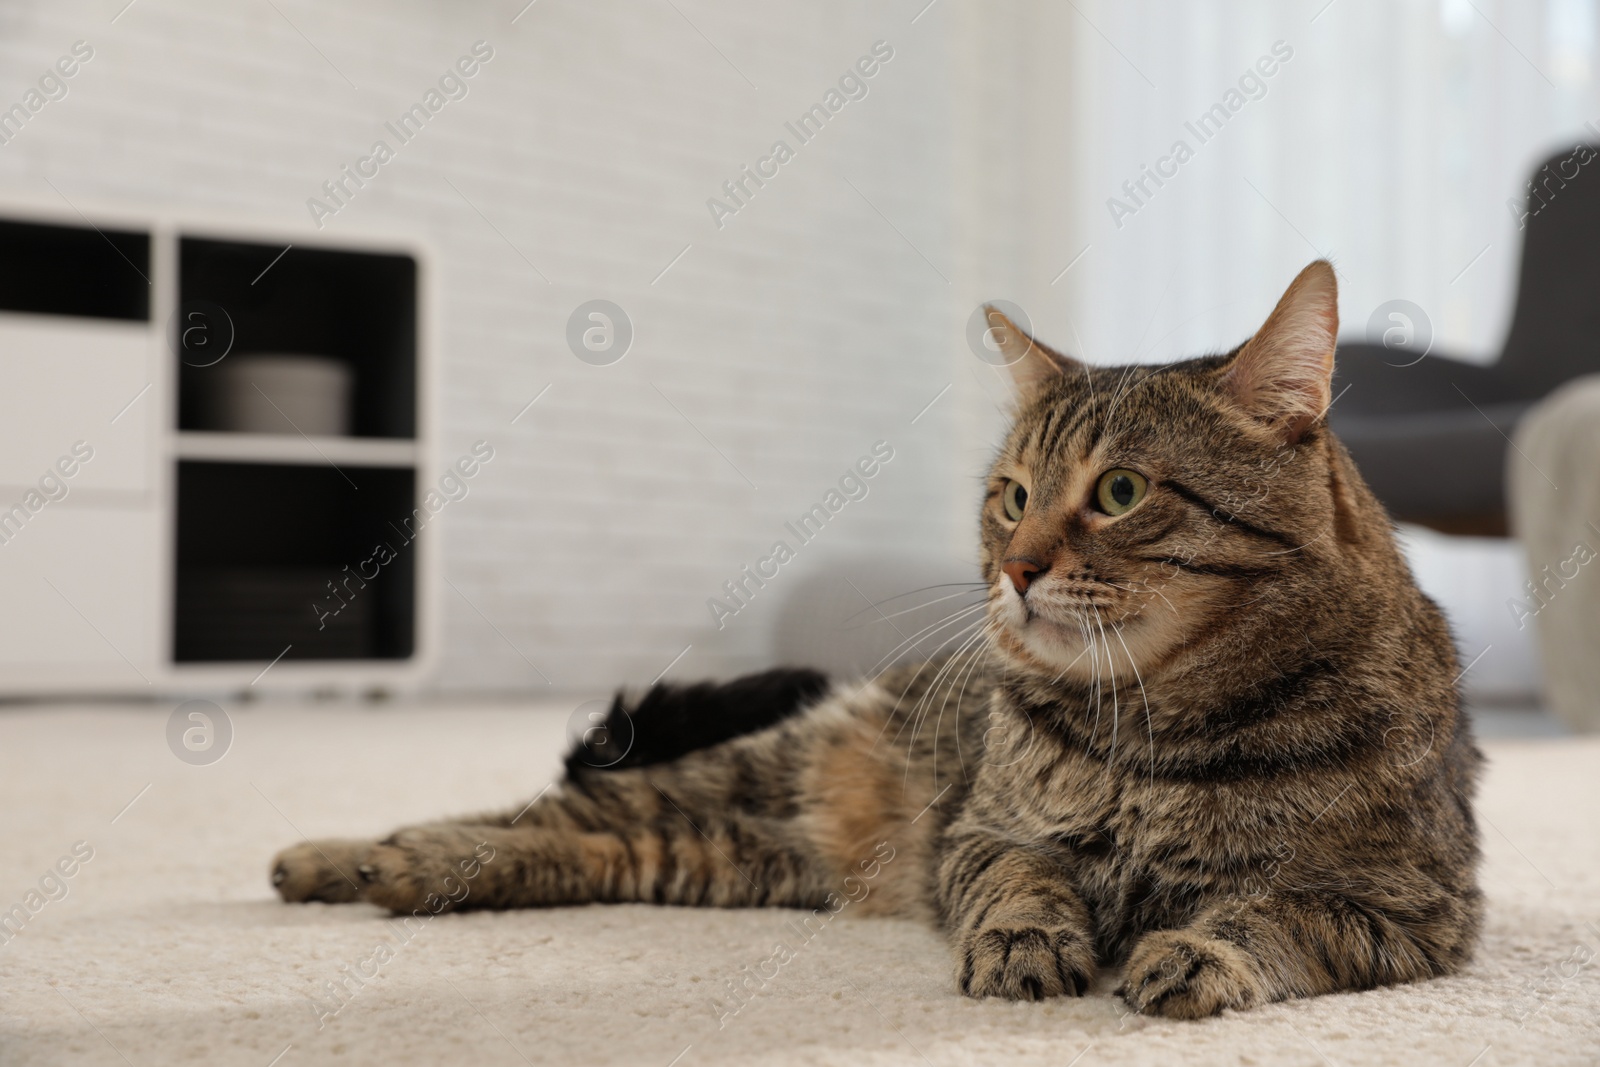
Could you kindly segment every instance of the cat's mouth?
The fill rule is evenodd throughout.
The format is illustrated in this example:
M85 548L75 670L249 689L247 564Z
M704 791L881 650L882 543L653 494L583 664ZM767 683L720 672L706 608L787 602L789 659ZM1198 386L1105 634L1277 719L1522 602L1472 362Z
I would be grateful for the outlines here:
M1101 631L1123 630L1129 621L1121 612L1107 605L1082 604L1063 609L1040 610L1031 606L1025 607L1019 630L1035 633L1063 642L1075 649Z
M1160 621L1148 618L1143 601L1108 588L1078 589L1031 587L1023 597L1003 577L991 602L991 616L997 626L996 644L1021 665L1082 681L1136 676L1142 666L1149 666L1173 636Z
M1017 596L1013 589L1006 589L996 603L995 617L1001 629L1009 633L1015 645L1046 666L1061 670L1083 659L1086 651L1097 644L1102 635L1114 642L1135 620L1125 606L1105 597L1070 594Z

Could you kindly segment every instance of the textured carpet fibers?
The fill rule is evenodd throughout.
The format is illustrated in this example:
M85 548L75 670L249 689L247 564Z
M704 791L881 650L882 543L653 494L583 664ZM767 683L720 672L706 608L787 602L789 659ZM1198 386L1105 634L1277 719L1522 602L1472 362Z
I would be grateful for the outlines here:
M847 909L813 936L801 937L798 912L671 909L634 905L443 916L404 933L372 906L280 905L266 879L269 856L301 836L381 835L403 823L517 803L554 778L569 708L230 707L233 738L222 760L198 767L178 760L167 741L169 707L98 707L0 711L0 909L21 904L27 921L0 946L0 1063L137 1065L542 1064L1047 1064L1471 1065L1600 1064L1600 741L1493 741L1482 799L1488 922L1477 960L1463 976L1400 988L1298 1001L1191 1024L1127 1016L1108 974L1087 997L1031 1005L961 999L941 936L915 923L853 918ZM748 977L758 991L741 1003L729 991Z

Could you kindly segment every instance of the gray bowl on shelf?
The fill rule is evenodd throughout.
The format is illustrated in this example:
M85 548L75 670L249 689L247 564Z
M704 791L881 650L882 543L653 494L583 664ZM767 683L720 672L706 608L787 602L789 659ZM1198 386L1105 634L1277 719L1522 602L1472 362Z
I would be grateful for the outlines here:
M204 429L224 432L281 434L304 434L310 436L348 436L350 432L350 398L353 374L347 362L329 357L294 354L263 353L234 355L206 371L200 392L200 413Z

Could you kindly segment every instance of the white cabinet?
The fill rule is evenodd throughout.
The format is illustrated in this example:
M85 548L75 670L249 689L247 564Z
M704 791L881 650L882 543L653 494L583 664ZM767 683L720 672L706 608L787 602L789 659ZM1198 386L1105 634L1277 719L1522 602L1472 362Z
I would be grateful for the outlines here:
M144 691L165 678L163 670L166 645L158 561L162 546L158 512L153 508L111 508L82 505L71 499L48 505L0 547L0 640L0 672L9 690L115 688Z
M98 489L142 493L152 489L154 424L149 394L157 374L150 324L0 312L0 502L8 501L19 488L35 484L82 440L92 449L92 456L67 482L72 491Z
M164 220L10 217L0 208L0 606L0 695L105 691L151 694L259 690L402 688L422 678L433 659L435 540L424 530L352 598L346 577L387 530L410 516L431 478L430 338L421 250L380 241L342 245ZM312 353L350 367L352 436L337 439L239 432L200 422L194 401L216 364L183 359L167 325L196 306L216 316L230 353Z

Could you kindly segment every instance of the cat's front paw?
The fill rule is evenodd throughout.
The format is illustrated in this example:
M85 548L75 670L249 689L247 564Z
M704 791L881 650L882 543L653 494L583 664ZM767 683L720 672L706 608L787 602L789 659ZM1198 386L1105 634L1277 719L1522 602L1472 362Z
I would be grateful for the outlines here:
M478 876L483 862L494 854L475 832L456 827L426 827L403 830L372 846L357 870L363 899L396 912L425 912L437 914L464 906L475 886L472 880Z
M270 879L282 899L292 903L315 901L342 903L359 900L363 886L358 872L372 846L370 841L344 840L308 840L280 851L271 862Z
M1256 1005L1263 999L1257 968L1236 945L1180 929L1150 933L1136 945L1130 957L1123 986L1117 991L1137 1013L1188 1019L1208 1017L1229 1008L1242 1009Z
M1031 925L1024 922L991 922L962 936L957 946L961 964L959 980L962 993L974 997L996 996L1016 1000L1034 1000L1063 995L1079 996L1089 987L1095 972L1095 957L1088 933L1066 926Z

